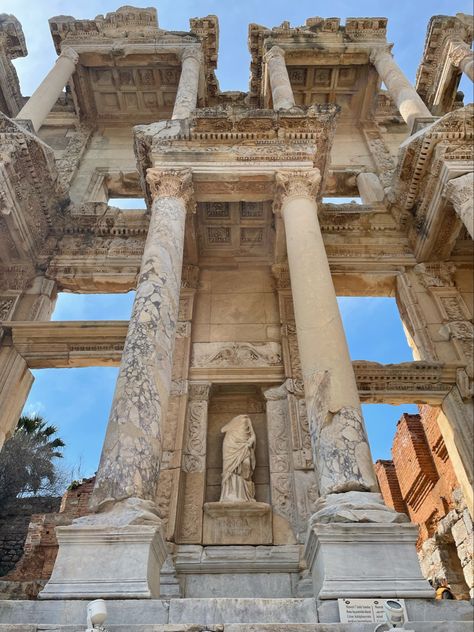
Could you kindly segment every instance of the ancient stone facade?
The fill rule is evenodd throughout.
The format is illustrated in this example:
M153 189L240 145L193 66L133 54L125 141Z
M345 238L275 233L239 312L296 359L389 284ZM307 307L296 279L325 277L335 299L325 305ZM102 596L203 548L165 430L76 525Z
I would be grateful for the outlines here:
M10 100L0 117L0 444L12 433L32 382L31 368L116 365L120 371L88 514L55 528L59 549L51 575L36 605L0 615L0 622L38 622L65 623L53 604L58 599L72 604L102 596L118 606L131 597L167 610L164 623L254 623L337 621L336 598L407 598L412 617L426 618L428 610L413 605L434 595L421 573L416 554L417 529L404 513L384 503L377 484L360 402L419 403L436 407L442 437L470 512L473 508L472 412L473 348L472 204L466 174L473 174L473 106L463 106L452 96L453 84L472 69L465 48L474 32L468 16L445 17L446 38L435 38L439 22L431 23L416 90L407 80L390 51L385 18L309 18L302 27L249 25L251 75L248 93L221 92L217 83L218 17L191 18L189 32L171 32L159 27L156 10L125 7L93 19L51 17L50 29L59 59L29 100L19 99L15 74L0 75L1 90ZM396 366L351 360L335 296L395 296L416 361ZM58 292L123 292L136 290L131 322L49 322ZM4 15L6 61L26 52L18 22ZM223 457L223 428L240 415L249 420L252 434L235 436L234 448ZM223 468L251 492L221 503ZM121 210L108 204L113 197L144 198L148 210ZM243 598L252 610L262 597L270 600L257 615L229 614ZM203 603L203 613L186 611L187 597ZM362 204L329 203L328 199L361 196ZM234 600L221 611L223 596ZM444 63L450 78L437 71ZM156 612L145 624L157 623Z

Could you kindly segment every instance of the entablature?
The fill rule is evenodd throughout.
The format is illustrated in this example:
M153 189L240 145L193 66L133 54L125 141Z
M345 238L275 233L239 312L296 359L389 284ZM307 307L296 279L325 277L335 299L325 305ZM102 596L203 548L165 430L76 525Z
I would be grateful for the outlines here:
M78 105L81 118L97 122L127 122L131 125L170 118L176 98L183 56L189 52L197 54L200 60L199 98L202 105L208 104L218 91L218 85L214 71L217 65L218 37L218 22L216 16L191 19L191 32L172 32L159 28L156 9L152 8L141 9L125 6L104 16L100 15L92 20L77 20L70 16L58 16L50 19L50 29L58 54L67 47L72 48L80 57L72 79L73 93Z
M342 27L339 18L316 18L308 18L304 26L292 28L288 22L271 29L255 24L249 26L248 44L251 56L250 102L266 107L272 103L265 55L273 46L277 46L283 51L295 100L297 106L315 103L336 103L342 107L342 116L358 120L373 115L376 104L376 96L380 88L379 78L369 59L372 47L386 44L386 18L348 18Z
M428 127L410 137L402 144L394 181L394 212L399 214L401 225L407 225L409 236L415 255L419 261L426 261L433 257L443 260L448 259L462 230L463 225L446 196L446 186L449 180L473 171L474 167L474 104L447 114Z
M10 337L11 342L31 369L97 366L119 366L129 321L75 321L35 322L7 321L0 323L3 338ZM385 365L374 362L357 360L352 362L362 402L398 404L412 402L422 404L439 405L455 384L459 373L463 368L462 363L412 362ZM194 344L190 372L191 379L210 379L217 383L235 383L242 379L280 383L285 377L280 347L277 343L224 343ZM253 365L242 367L242 358L250 358Z
M434 115L441 116L451 111L455 105L457 90L461 76L461 69L454 64L453 53L456 47L463 44L470 48L474 34L474 28L473 17L463 14L458 14L454 16L448 16L440 15L431 17L427 30L423 55L416 77L416 89L428 107Z

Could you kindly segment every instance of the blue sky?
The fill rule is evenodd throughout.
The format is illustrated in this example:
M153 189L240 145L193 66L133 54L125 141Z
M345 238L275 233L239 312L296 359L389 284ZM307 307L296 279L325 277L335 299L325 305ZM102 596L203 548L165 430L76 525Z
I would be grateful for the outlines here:
M272 27L288 19L293 26L303 25L307 17L318 15L323 17L384 16L389 17L388 40L395 42L394 51L397 62L413 82L423 49L427 24L431 16L437 14L453 15L457 12L472 13L472 0L399 0L395 2L383 2L375 0L333 0L329 3L301 0L290 4L287 0L258 1L254 0L170 0L136 2L132 4L157 7L160 27L171 30L188 30L189 18L218 14L220 25L220 46L217 76L222 90L248 90L249 54L247 48L248 23L254 22ZM80 464L83 475L92 474L97 465L118 369L108 368L35 370L35 381L25 408L26 412L39 412L60 428L61 435L66 442L65 462L77 468ZM57 15L72 15L77 18L92 18L99 14L118 9L120 2L111 0L0 0L0 12L13 13L22 22L29 52L29 57L15 61L24 95L31 94L51 67L56 57L48 26L48 18ZM394 299L350 299L342 298L340 304L352 357L389 363L412 360L411 351L407 346ZM57 320L80 319L128 319L133 295L92 295L82 296L61 294L53 318ZM374 458L388 458L396 423L402 411L417 411L414 405L398 407L367 405L364 411ZM464 80L460 88L473 93Z
M399 64L413 82L422 53L427 24L432 15L442 14L453 15L458 12L472 13L472 0L399 0L392 2L377 0L332 0L328 2L317 2L313 0L299 0L293 3L286 0L173 0L154 0L123 0L123 4L131 4L135 6L152 6L157 8L160 27L169 30L189 30L189 18L215 14L219 17L220 33L219 65L217 74L222 90L248 90L249 54L247 48L247 36L248 24L252 22L272 27L288 19L293 26L303 25L308 17L315 16L344 18L363 16L388 18L388 39L395 43L394 53ZM15 61L24 94L30 95L53 64L56 56L49 30L48 18L59 15L71 15L77 18L93 18L97 15L116 10L121 4L119 0L0 0L0 12L13 13L23 25L29 52L28 58Z

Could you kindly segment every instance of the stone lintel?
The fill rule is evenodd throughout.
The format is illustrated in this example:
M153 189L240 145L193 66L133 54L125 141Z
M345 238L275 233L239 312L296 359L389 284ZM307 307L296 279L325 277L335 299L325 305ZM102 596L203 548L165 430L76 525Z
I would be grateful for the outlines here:
M80 321L32 322L10 321L1 324L11 331L13 345L30 369L99 366L119 366L129 321ZM462 363L412 362L385 365L374 362L356 360L352 363L355 373L360 397L362 402L399 404L410 402L439 405L455 384L458 369L463 367ZM207 380L215 383L248 382L281 383L285 377L282 361L272 357L271 352L279 353L279 346L257 345L256 349L262 353L262 358L251 366L240 364L239 356L245 357L246 345L217 344L207 347L211 358L206 360L205 349L201 351L203 357L194 361L190 368L190 380ZM231 346L235 362L221 360L219 352L224 351Z

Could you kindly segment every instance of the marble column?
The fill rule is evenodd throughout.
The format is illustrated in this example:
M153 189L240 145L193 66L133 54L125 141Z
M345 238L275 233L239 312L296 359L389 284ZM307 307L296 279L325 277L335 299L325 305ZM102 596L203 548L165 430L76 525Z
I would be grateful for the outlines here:
M421 98L395 61L389 50L385 48L376 48L371 51L370 60L375 67L379 75L387 88L388 92L395 102L402 117L411 131L417 118L432 118L431 113Z
M315 505L315 512L310 518L305 553L305 557L312 576L314 595L320 599L334 599L343 595L365 598L385 597L395 594L399 597L429 597L432 593L428 583L422 577L416 554L417 527L408 523L408 517L387 507L379 492L361 410L357 388L317 214L316 198L320 182L319 170L277 173L277 191L284 223L298 344L303 377L316 476L320 496Z
M370 173L359 173L356 179L360 196L363 204L370 204L380 202L382 202L384 198L384 191L380 180L376 174L368 172Z
M274 111L295 107L295 103L292 89L285 61L285 54L284 50L277 46L273 46L265 55L264 59L268 66L270 84L272 92L273 106Z
M182 62L181 73L172 116L172 120L188 118L197 106L199 80L202 61L202 53L200 48L196 47L185 48L182 54Z
M156 505L156 494L162 454L161 435L171 387L173 349L177 325L183 254L185 221L188 207L192 204L192 179L190 170L160 170L153 168L147 170L147 181L153 199L149 225L131 318L125 344L107 431L91 502L92 514L75 520L72 525L56 528L59 550L51 578L39 597L43 599L89 599L98 597L122 599L157 598L160 593L160 569L167 555L167 549Z
M472 239L474 239L474 202L473 198L474 186L474 175L472 172L452 179L447 183L445 190L446 197L452 202L455 211L462 221Z
M4 333L3 338L0 342L0 450L6 440L10 438L14 432L16 427L29 392L34 380L33 376L24 359L16 350L12 343L11 338Z
M148 169L147 178L153 200L149 228L137 284L136 294L124 349L106 436L91 502L94 509L129 498L138 498L154 502L161 460L161 434L171 386L172 361L178 314L186 213L192 194L192 178L189 170L169 171Z
M313 444L314 459L321 495L354 490L363 491L374 491L378 489L360 407L359 396L318 219L315 197L319 187L320 175L318 171L281 173L276 176L281 202L281 210L285 227L289 268L295 313L297 335Z
M72 48L66 47L61 53L53 67L17 115L15 119L24 120L31 120L35 131L38 132L60 95L73 73L80 57Z
M473 81L474 81L474 53L468 45L464 42L457 42L452 44L448 54L449 59L454 66L457 67Z

